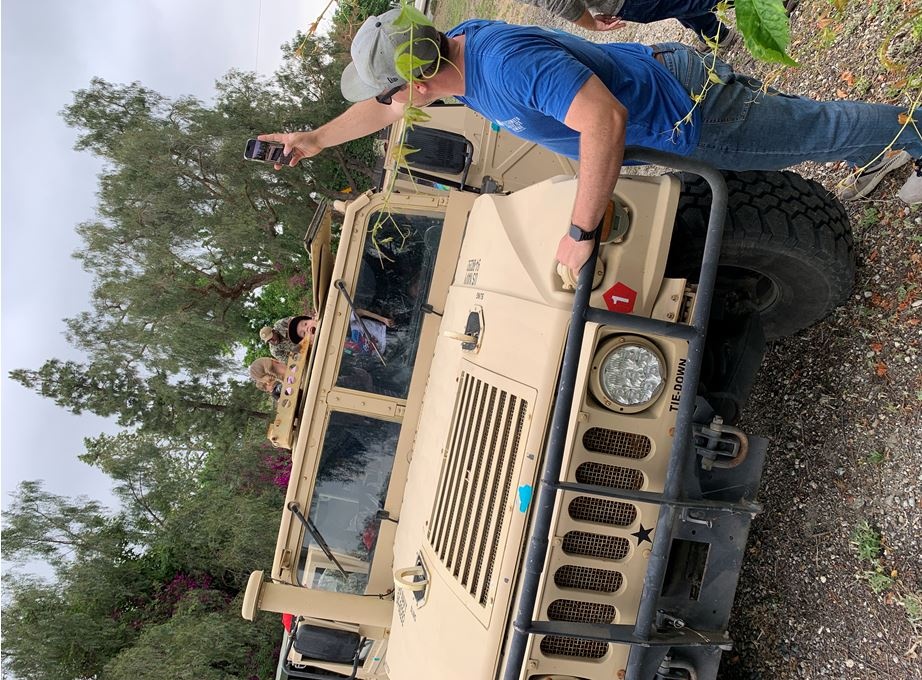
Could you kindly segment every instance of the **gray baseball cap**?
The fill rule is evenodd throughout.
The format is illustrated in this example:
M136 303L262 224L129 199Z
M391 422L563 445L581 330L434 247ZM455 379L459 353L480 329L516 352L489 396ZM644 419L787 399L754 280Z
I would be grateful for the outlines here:
M398 47L410 40L410 30L393 25L402 11L398 8L367 19L356 33L351 46L352 63L347 66L341 77L341 88L343 96L349 101L356 102L369 99L407 82L398 74L395 64ZM413 27L413 56L427 62L426 66L417 69L417 75L438 59L439 33L433 26L418 26Z

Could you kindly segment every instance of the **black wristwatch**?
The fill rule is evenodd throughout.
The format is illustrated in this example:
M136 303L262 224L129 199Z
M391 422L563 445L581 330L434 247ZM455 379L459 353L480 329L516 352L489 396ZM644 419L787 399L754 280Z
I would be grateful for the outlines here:
M576 225L571 223L568 234L575 241L580 242L594 239L599 227L596 227L590 231L586 231Z

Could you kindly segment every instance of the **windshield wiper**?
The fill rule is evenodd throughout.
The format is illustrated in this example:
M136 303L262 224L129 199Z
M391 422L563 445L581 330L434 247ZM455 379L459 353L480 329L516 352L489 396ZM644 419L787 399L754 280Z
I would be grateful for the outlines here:
M350 295L347 290L343 280L339 279L333 284L337 289L341 291L351 311L353 316L358 322L362 330L382 364L385 366L387 365L378 347L363 320L359 314Z
M344 579L348 579L348 575L331 550L328 544L322 536L317 528L311 520L303 515L297 503L293 501L288 504L288 508L307 530L323 553L336 567L342 575Z

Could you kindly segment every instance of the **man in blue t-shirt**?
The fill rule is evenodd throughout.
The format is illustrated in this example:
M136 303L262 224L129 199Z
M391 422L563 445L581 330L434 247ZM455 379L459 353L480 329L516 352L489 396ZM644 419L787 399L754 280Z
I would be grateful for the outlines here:
M901 107L845 101L821 102L779 94L754 79L734 73L730 66L712 55L700 56L693 48L675 43L652 47L627 43L599 45L564 32L483 20L466 21L443 35L430 26L414 26L412 54L416 64L411 91L394 64L410 43L408 30L395 26L399 8L368 19L355 35L351 51L353 62L344 70L341 85L345 98L356 103L336 119L313 131L259 136L261 140L283 142L292 166L326 148L373 133L400 119L408 102L417 107L451 95L516 135L579 160L578 189L567 234L560 241L556 259L577 272L591 254L592 242L583 235L593 233L602 218L620 173L625 145L670 151L729 170L775 170L807 160L822 161L847 160L866 169L842 183L851 198L868 194L884 175L914 158L922 159L922 138L900 124ZM898 195L908 203L922 202L922 160L915 161L917 168ZM895 140L892 153L881 153Z

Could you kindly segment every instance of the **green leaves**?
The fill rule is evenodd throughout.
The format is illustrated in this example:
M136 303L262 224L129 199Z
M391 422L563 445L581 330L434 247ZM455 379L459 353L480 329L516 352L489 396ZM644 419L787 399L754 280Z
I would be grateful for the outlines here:
M786 53L790 43L790 24L781 0L737 0L735 4L737 25L744 38L746 46L753 56L764 61L792 66L799 65Z
M401 10L397 18L394 22L395 27L401 28L409 30L418 26L433 26L432 21L410 3L402 3Z
M431 116L421 108L408 105L405 108L404 117L408 127L412 128L413 125L417 123L422 123L430 120Z
M425 60L418 57L414 54L414 48L421 42L433 42L427 38L421 39L414 35L414 30L419 27L428 26L433 26L432 22L409 2L403 2L400 7L400 12L393 25L408 34L409 39L397 47L396 52L395 64L398 74L405 80L412 83L414 76L423 69L431 64L433 60Z
M395 59L395 66L398 73L403 79L409 82L414 78L417 73L432 63L432 60L427 60L417 57L412 51L413 41L406 41L397 47L397 55Z
M420 150L410 147L409 147L402 143L395 153L395 160L398 166L408 168L409 164L407 157L414 153L418 152Z

